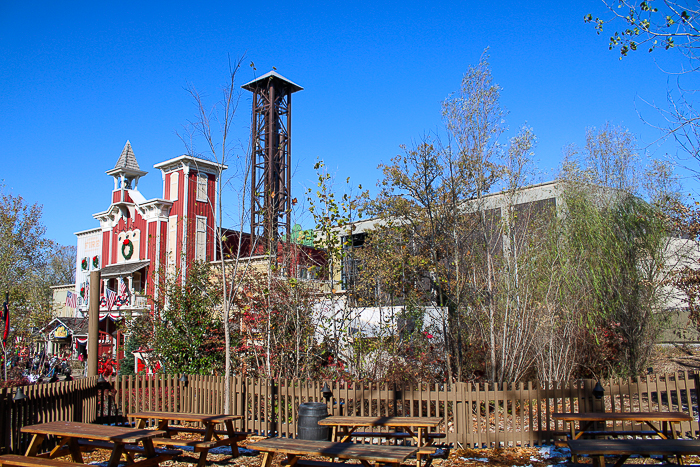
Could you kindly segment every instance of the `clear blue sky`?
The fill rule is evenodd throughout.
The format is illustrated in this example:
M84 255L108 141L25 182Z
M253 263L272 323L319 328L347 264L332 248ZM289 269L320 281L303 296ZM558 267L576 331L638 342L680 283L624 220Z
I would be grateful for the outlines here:
M8 191L43 205L47 236L63 244L75 244L74 232L98 226L92 215L109 207L112 181L104 172L112 168L128 138L142 169L150 172L138 186L147 199L161 197L161 176L152 165L186 152L175 132L195 116L195 106L184 88L191 82L214 103L227 77L228 57L247 56L237 81L240 85L273 69L306 89L293 95L293 194L301 199L304 188L313 184L315 159L322 158L335 176L372 188L380 175L376 167L400 152L399 146L441 126L440 102L459 87L462 75L489 46L494 81L502 86L501 103L509 112L507 120L512 135L524 122L533 127L538 139L536 156L543 180L552 179L560 162L562 147L570 143L583 144L586 128L610 122L630 128L643 146L657 139L660 134L639 120L637 108L654 118L640 98L663 103L668 77L654 64L655 57L672 64L671 55L639 53L620 61L617 51L608 51L606 39L582 21L585 14L606 15L601 1L559 2L415 2L256 2L131 2L117 2L0 1L0 131L1 150L0 176ZM244 91L235 124L236 138L247 144L250 118L250 93ZM676 148L668 144L661 149L649 148L657 158ZM696 191L692 180L685 179L687 192Z

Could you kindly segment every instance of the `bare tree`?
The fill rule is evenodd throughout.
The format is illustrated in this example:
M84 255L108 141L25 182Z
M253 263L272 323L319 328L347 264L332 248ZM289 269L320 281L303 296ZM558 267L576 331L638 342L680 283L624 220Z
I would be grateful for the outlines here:
M615 1L603 0L611 15L608 19L587 14L583 20L594 24L598 34L602 33L608 23L621 24L622 28L614 32L609 38L609 49L619 49L622 58L637 50L646 50L650 52L661 49L671 52L676 51L679 55L678 66L674 69L659 68L676 80L675 87L667 90L667 104L665 108L653 103L648 103L661 115L662 123L656 124L645 119L646 122L662 131L662 139L672 137L687 154L700 161L700 114L697 107L696 73L700 70L700 58L698 51L700 44L700 8L696 2L683 0L646 0L637 4L628 0ZM698 168L689 168L697 173Z
M236 77L244 58L244 56L233 62L229 61L229 80L222 89L222 99L210 108L205 103L203 97L192 84L187 89L194 101L197 108L197 116L190 124L185 135L179 135L190 155L199 155L193 143L200 137L205 141L205 158L218 163L217 191L215 201L209 200L211 207L215 214L215 233L218 255L215 261L218 265L222 290L222 318L224 323L225 345L225 388L224 393L226 414L230 410L232 365L231 358L231 314L237 295L240 291L240 280L244 271L250 267L250 261L241 261L244 255L242 228L245 224L246 209L245 204L247 190L250 149L242 159L233 157L235 148L241 149L241 145L231 140L231 130L242 92L236 88ZM224 188L233 188L238 198L237 226L239 234L233 239L226 237L223 221L224 214L223 195ZM224 180L223 172L229 163L240 161L241 166L233 167L234 174Z
M76 246L72 245L68 246L62 246L57 244L53 247L49 262L51 283L55 285L62 284L75 284L76 258Z

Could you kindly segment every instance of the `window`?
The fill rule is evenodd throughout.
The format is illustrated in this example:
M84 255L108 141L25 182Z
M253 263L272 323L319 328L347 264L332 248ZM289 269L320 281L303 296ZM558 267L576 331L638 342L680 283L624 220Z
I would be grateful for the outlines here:
M174 172L170 174L170 187L169 200L174 201L178 200L178 184L179 174L178 172Z
M141 273L139 272L135 272L132 277L132 281L133 289L135 293L140 293L142 292L141 281Z
M207 218L202 216L197 216L196 221L196 237L195 256L195 260L206 260L206 240Z
M346 254L345 255L342 260L342 269L341 274L342 286L345 290L353 287L358 277L361 266L361 261L355 256L354 251L356 249L363 248L367 237L367 233L360 233L349 236L344 236L341 240Z
M301 280L314 280L318 279L318 267L314 266L298 266L297 278Z
M207 191L207 185L208 179L207 175L202 173L198 173L197 178L197 189L196 200L199 201L205 202L208 200Z

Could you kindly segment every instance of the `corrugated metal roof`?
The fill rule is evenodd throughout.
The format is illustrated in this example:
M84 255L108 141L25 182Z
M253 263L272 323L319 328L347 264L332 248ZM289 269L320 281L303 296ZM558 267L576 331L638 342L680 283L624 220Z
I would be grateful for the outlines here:
M101 278L106 279L129 275L149 265L151 260L146 260L144 261L140 261L123 263L112 265L106 266L101 269Z

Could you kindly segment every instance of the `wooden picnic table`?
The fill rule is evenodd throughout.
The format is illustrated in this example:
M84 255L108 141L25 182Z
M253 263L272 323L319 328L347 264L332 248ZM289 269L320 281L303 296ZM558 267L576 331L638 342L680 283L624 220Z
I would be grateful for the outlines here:
M328 441L315 441L285 438L270 438L247 445L248 447L264 453L261 467L270 467L275 453L283 453L288 457L281 463L290 467L297 465L320 467L335 467L334 463L300 460L301 456L321 456L345 460L354 459L359 460L364 467L371 467L371 463L387 464L397 467L406 459L417 451L417 447L396 446L343 443ZM340 466L348 464L336 464Z
M417 467L420 467L422 457L434 454L435 449L430 447L435 439L445 437L444 433L429 432L430 428L435 428L443 422L441 417L413 417L391 416L370 417L340 416L331 416L317 421L319 425L332 427L331 440L343 443L354 437L364 438L369 437L377 437L390 439L407 438L413 439L418 449L416 456ZM380 431L358 432L357 429L363 427L382 427L393 428L393 431ZM400 432L395 430L398 428L404 430Z
M675 438L674 424L686 421L693 421L693 417L683 412L587 412L583 413L554 413L552 416L554 420L561 420L570 423L571 440L576 440L586 433L599 434L606 434L602 432L592 431L590 428L597 422L605 422L609 421L618 422L626 421L644 424L651 428L655 434L662 438ZM609 434L619 434L622 432L613 430ZM578 420L580 427L576 431L575 424ZM623 434L634 435L633 431L621 433Z
M62 461L50 460L58 457L70 455L74 463L84 464L81 451L85 446L82 442L92 446L112 450L108 467L118 467L122 454L127 453L128 462L137 467L157 466L161 462L170 459L180 451L171 451L156 453L152 439L165 433L161 431L138 429L134 428L81 423L77 422L55 421L22 427L20 431L34 435L24 456L10 455L0 456L0 465L17 466L44 465L53 466L64 465L69 466L73 464ZM58 444L49 453L39 454L38 449L47 436L55 436L59 438ZM131 452L142 452L146 458L135 462Z
M572 454L572 458L585 454L593 456L594 462L600 467L605 467L604 455L619 455L620 459L616 462L615 467L619 467L632 455L651 456L649 455L676 456L679 464L682 464L681 455L700 455L700 440L674 439L665 439L587 439L569 440L568 444Z
M234 431L233 420L243 419L241 415L182 413L158 411L142 411L129 414L130 418L136 419L136 428L145 428L149 419L159 420L156 430L162 432L161 436L153 439L153 443L157 445L178 446L191 446L195 452L200 452L198 467L204 467L209 450L221 446L230 446L232 456L237 457L239 453L237 442L245 438L247 434ZM181 432L196 433L201 435L200 439L191 440L173 439L172 435ZM171 421L188 422L202 425L201 428L170 424ZM226 429L222 430L215 429L218 424L224 424Z
M614 436L625 435L630 436L650 434L654 434L663 439L675 439L676 435L673 424L694 420L691 416L682 412L584 412L582 413L552 413L553 420L561 420L569 423L571 440L577 440L584 435L609 435ZM644 424L651 428L652 432L613 430L600 431L590 428L595 427L595 422L608 422L606 421L621 422L635 422ZM577 463L577 456L572 450L572 461ZM578 420L579 428L574 427Z

